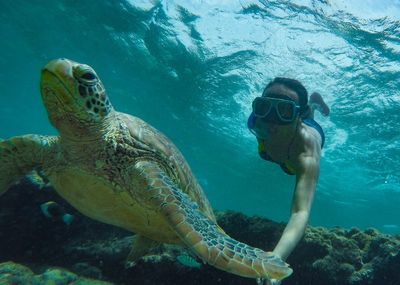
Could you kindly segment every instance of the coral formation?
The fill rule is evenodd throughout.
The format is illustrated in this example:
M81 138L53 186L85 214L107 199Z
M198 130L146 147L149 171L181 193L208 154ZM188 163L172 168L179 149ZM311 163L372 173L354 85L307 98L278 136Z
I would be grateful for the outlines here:
M58 268L50 268L46 269L43 273L35 275L33 271L26 267L22 265L11 262L0 263L0 284L21 285L81 285L111 285L112 283L80 277L75 274L64 269Z
M49 276L63 280L56 284L69 284L66 280L75 280L73 284L87 284L82 282L97 282L80 278L80 276L108 281L115 284L255 284L254 280L235 276L221 271L207 265L197 266L188 266L179 262L179 256L187 256L188 252L181 247L170 245L160 246L131 267L125 268L125 260L132 242L132 234L118 228L93 221L79 214L57 195L49 185L33 184L32 179L24 179L0 198L0 262L5 262L0 265L0 284L33 284L20 281L31 279L42 281ZM373 229L362 230L354 228L348 230L340 228L327 229L320 227L308 227L303 239L288 260L294 270L293 275L284 281L285 285L299 284L382 285L400 285L400 236L385 235ZM236 239L266 250L271 250L279 238L285 225L259 217L249 217L240 213L228 211L217 213L218 222L225 231ZM40 204L49 200L53 200L60 204L76 217L69 226L59 221L46 219L40 210ZM27 265L31 268L5 261L11 261ZM36 275L31 271L43 273ZM105 283L86 283L90 284L107 284Z

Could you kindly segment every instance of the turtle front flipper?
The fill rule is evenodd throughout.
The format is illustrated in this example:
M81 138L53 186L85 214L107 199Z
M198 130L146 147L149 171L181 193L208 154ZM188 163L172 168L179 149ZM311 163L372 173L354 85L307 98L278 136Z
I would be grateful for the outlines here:
M50 152L51 146L56 142L56 137L43 136L37 135L27 135L23 136L13 137L7 140L0 140L0 195L4 193L10 187L13 182L17 181L17 179L33 170L40 168L46 160L50 159Z
M234 240L222 231L216 223L208 218L198 210L197 204L191 200L189 196L179 189L171 179L157 164L150 161L139 161L135 166L140 178L144 179L143 184L149 185L145 196L156 209L161 212L172 229L191 250L200 258L205 262L220 269L240 276L254 278L266 278L280 280L289 276L293 271L288 265L275 255Z

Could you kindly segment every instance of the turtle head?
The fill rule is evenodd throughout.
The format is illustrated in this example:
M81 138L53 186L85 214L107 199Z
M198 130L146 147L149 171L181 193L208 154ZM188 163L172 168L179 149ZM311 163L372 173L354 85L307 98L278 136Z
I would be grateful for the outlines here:
M90 66L65 59L57 59L50 62L42 69L40 87L43 101L48 113L49 119L53 125L61 133L73 137L79 138L89 133L91 129L95 129L102 124L113 110L103 85L95 71Z

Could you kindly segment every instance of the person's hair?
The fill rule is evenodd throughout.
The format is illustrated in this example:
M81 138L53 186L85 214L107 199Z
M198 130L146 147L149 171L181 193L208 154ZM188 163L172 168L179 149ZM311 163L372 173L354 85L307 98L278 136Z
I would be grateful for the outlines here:
M275 77L272 81L268 83L264 90L262 94L264 97L267 90L268 89L274 85L282 85L295 92L298 96L299 100L299 104L301 108L301 113L305 113L308 109L308 93L305 87L297 80L289 78L279 77Z

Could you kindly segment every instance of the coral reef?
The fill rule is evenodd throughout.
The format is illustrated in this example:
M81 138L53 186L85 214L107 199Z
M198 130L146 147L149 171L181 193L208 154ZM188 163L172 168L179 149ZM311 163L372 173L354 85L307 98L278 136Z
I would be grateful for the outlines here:
M22 265L11 262L0 263L0 284L25 285L70 285L111 285L112 283L80 277L75 274L64 269L58 268L50 268L46 269L43 273L36 275L28 268Z
M253 279L242 278L226 273L204 264L193 266L196 262L184 248L178 246L166 245L161 246L129 268L125 267L125 259L129 251L133 236L132 233L88 219L77 212L58 196L51 187L36 177L24 179L3 195L0 200L0 263L0 284L48 284L45 279L50 276L55 280L52 284L108 284L80 277L102 280L117 284L256 284ZM288 260L294 270L293 275L284 281L285 285L299 284L382 285L400 285L400 237L382 234L373 229L363 231L355 228L348 230L340 228L327 229L318 227L309 227L303 239ZM240 213L228 211L217 213L218 222L224 230L234 238L260 248L271 250L279 238L285 225L259 217L249 217ZM68 226L63 221L47 219L40 210L40 204L50 200L57 202L76 218ZM32 272L42 272L36 275Z

